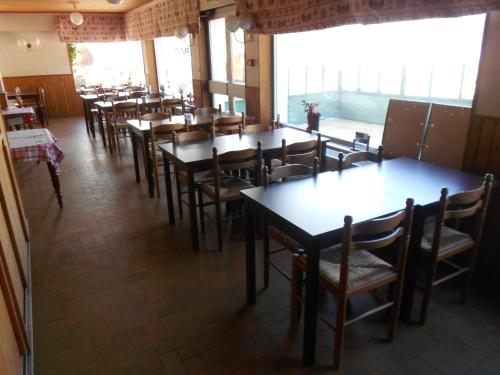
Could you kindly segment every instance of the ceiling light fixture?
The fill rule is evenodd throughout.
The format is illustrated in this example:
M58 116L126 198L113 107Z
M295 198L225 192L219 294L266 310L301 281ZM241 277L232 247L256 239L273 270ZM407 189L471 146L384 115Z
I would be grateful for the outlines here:
M80 13L76 11L77 7L77 2L70 2L73 6L74 11L69 16L71 23L77 26L80 26L84 21L83 15Z
M107 0L107 1L110 5L117 6L122 4L123 0Z

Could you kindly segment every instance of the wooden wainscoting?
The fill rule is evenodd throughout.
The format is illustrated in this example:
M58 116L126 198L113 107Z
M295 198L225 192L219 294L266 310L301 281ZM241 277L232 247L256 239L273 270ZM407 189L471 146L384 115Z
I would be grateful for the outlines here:
M487 172L493 173L498 180L500 177L500 118L474 115L471 122L469 130L464 160L463 169L469 172L479 174L483 174Z
M6 91L14 91L16 87L20 87L22 91L35 91L37 87L41 87L45 89L48 112L49 117L59 117L83 115L83 113L81 101L76 91L72 74L63 74L59 75L26 76L18 77L3 77L4 84Z
M256 118L255 122L258 123L260 122L260 91L259 87L246 86L245 89L246 112L249 116L252 116Z

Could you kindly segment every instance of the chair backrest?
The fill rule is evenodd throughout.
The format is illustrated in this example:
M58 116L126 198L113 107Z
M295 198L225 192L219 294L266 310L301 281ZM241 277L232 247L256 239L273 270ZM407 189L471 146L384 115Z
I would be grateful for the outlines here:
M219 113L221 113L221 106L220 104L218 108L210 107L206 107L194 109L193 108L192 112L194 116L205 116L214 114Z
M129 98L139 98L139 99L143 97L144 95L144 93L139 91L133 91L135 92L130 92L128 95Z
M286 143L286 139L282 139L282 144L281 155L282 165L286 165L287 163L294 164L299 164L312 165L315 157L321 158L321 136L318 132L317 137L318 138L307 141L299 142L289 144Z
M243 112L241 116L228 116L215 118L213 115L212 120L212 126L211 128L213 136L216 133L230 134L234 133L238 133L242 130L239 129L245 127L245 115Z
M167 124L161 124L150 121L150 136L153 149L156 142L160 140L167 141L173 141L174 139L173 132L186 132L190 129L187 123Z
M235 151L229 151L225 153L218 154L216 146L213 149L213 165L216 195L218 197L219 181L219 172L225 170L254 169L254 176L256 176L257 184L260 182L260 173L262 162L262 145L261 141L258 141L256 149L252 148Z
M181 98L176 98L162 99L161 103L162 109L165 113L165 109L170 109L173 113L173 109L176 108L181 107L182 114L183 113L185 113L185 104L183 96L179 97Z
M104 101L119 102L123 102L128 100L128 97L124 95L108 95L104 94Z
M143 91L143 88L139 86L126 86L124 89L124 91L134 92L137 91Z
M251 125L247 125L243 128L242 126L241 130L243 134L249 134L253 133L264 132L273 130L273 125L265 124L253 124Z
M368 151L355 152L344 155L343 153L339 153L338 158L338 170L341 171L348 168L352 167L355 163L367 161L377 163L381 163L383 159L383 150L384 150L383 146L379 146L377 153L373 153Z
M349 264L349 256L353 251L364 250L374 250L387 247L398 241L397 251L396 270L399 275L402 275L405 266L411 230L414 200L410 198L406 200L406 208L394 214L380 218L370 220L352 225L353 219L351 216L345 216L344 221L342 246L340 264L340 277L339 282L341 290L347 290L350 266L363 267L363 264Z
M488 206L493 184L493 174L485 174L483 184L477 189L463 192L452 196L448 196L448 189L444 186L441 191L439 210L437 215L432 246L432 256L437 256L439 250L441 235L441 230L443 225L446 220L458 220L469 217L475 216L474 228L472 236L477 245L481 237L486 213Z
M162 98L162 94L160 93L150 93L143 96L147 99L158 99Z
M290 164L274 168L271 173L268 173L268 167L264 166L262 169L262 182L263 186L267 186L270 184L277 182L286 182L284 181L307 177L312 175L316 176L319 171L319 158L314 158L313 167L301 164Z
M182 133L174 132L172 133L173 137L173 143L178 144L190 142L197 142L201 141L208 140L211 138L211 134L207 132L199 131L195 131L191 132L186 132Z
M142 120L140 121L159 121L163 120L168 119L170 118L169 114L160 112L158 113L150 113L142 114L138 117Z
M133 102L117 102L116 104L114 100L112 103L112 107L113 117L115 121L119 118L125 118L129 119L132 118L136 118L139 112L139 109L137 103Z

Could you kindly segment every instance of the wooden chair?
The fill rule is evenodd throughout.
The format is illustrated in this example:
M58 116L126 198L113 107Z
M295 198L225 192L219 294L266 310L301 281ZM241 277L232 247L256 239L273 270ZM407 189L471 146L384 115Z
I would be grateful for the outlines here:
M50 126L48 118L48 111L47 107L45 91L44 88L38 87L37 86L38 98L36 108L37 115L42 126L43 127L48 127Z
M278 253L287 250L293 253L299 250L300 246L295 241L273 226L269 226L264 222L263 254L264 252L264 288L268 288L269 284L269 270L271 266L288 280L292 279L281 267L270 261L270 255ZM278 183L308 177L312 175L315 176L319 173L319 158L315 157L313 164L313 168L302 164L292 164L276 167L270 174L268 167L264 166L262 170L262 184L266 187L274 183ZM274 250L270 250L270 237L279 243L281 247Z
M161 99L162 112L167 112L167 110L171 112L173 114L175 114L175 108L181 108L181 113L184 114L185 112L185 104L183 96L180 98Z
M182 168L176 167L175 170L175 175L177 190L178 209L180 218L183 218L183 212L182 205L185 204L189 206L189 201L182 198L187 192L187 190L183 191L183 187L187 187L189 183L187 171L183 170ZM190 143L202 142L211 139L211 133L200 131L194 131L182 133L173 132L173 140L174 144L179 145ZM194 175L194 188L198 195L198 200L200 200L201 191L199 188L201 184L213 181L213 171L205 171L203 172L196 172ZM204 231L204 218L200 211L200 226L203 233Z
M428 306L433 287L460 275L464 276L461 299L462 303L466 302L473 274L478 247L481 239L484 222L493 184L493 175L486 173L482 186L477 189L450 196L446 187L441 190L441 195L439 209L437 216L425 222L421 247L421 258L426 261L424 293L420 314L420 323L425 324ZM456 223L465 218L473 218L473 230L471 235L445 225L446 222L454 221ZM440 278L436 277L438 263L444 263L455 271ZM460 253L468 253L468 258L465 266L458 265L449 259Z
M207 107L194 109L192 110L192 114L195 116L206 116L211 115L222 112L220 103L218 108L211 107Z
M243 129L243 126L240 130L240 134L247 134L263 132L272 131L273 129L273 125L263 124L253 124L251 125L246 125Z
M368 162L381 163L383 159L383 146L379 146L377 153L373 153L368 151L355 152L344 155L343 153L339 153L338 158L338 170L341 171L348 168L355 166L355 163L364 162Z
M161 152L157 148L159 144L173 141L173 137L172 132L188 132L188 123L170 124L163 124L152 121L150 123L150 145L149 154L152 161L154 178L155 178L155 184L158 200L160 197L160 186L159 182L160 170L159 166L163 166L163 157Z
M243 112L241 116L234 116L220 117L216 118L212 115L212 120L211 131L213 136L224 134L235 134L240 133L240 129L245 127L245 115Z
M131 92L127 95L129 97L127 98L140 99L144 96L144 93L140 91L135 91Z
M234 219L237 217L229 217L222 220L221 209L221 204L225 202L231 202L240 200L240 192L245 189L251 188L258 185L259 173L261 169L262 161L262 146L260 140L257 144L257 149L250 149L235 151L231 151L218 155L217 148L213 147L213 182L206 183L202 184L200 188L202 192L210 198L215 206L217 231L218 248L221 252L223 247L222 228L222 222ZM258 179L252 183L238 177L228 177L222 178L220 177L224 170L232 170L249 169L254 168L254 175ZM199 204L200 212L200 216L204 216L204 211L203 194L199 194L200 200Z
M336 322L330 321L325 315L320 313L319 317L331 328L335 331L333 362L334 369L338 369L341 361L345 327L367 316L386 309L390 310L387 338L390 343L393 339L398 319L409 239L413 209L413 199L406 200L406 209L395 214L381 218L352 225L352 216L346 216L344 220L343 239L341 244L320 251L319 279L320 287L335 295L337 300L336 315ZM303 275L307 268L307 258L302 250L293 256L292 265L291 323L295 325L298 321L302 300ZM347 303L354 297L367 292L371 293L380 304L366 312L347 320ZM394 252L394 264L389 263L372 254L372 251L388 247ZM387 285L391 286L387 298L378 293L376 289Z
M160 112L158 113L148 113L142 114L141 112L139 117L141 121L157 121L166 120L170 118L169 114L167 113Z
M282 139L281 160L281 164L285 165L289 163L292 164L297 164L312 165L315 157L321 158L321 136L318 132L317 139L302 142L298 142L291 144L287 145L286 139Z
M138 117L139 109L137 103L133 102L118 102L112 101L111 121L106 121L108 125L108 135L110 142L110 149L113 142L121 154L120 142L119 141L120 135L124 136L127 134L129 126L128 127L127 121Z
M132 92L143 91L144 91L144 88L140 86L126 86L124 89L124 91Z

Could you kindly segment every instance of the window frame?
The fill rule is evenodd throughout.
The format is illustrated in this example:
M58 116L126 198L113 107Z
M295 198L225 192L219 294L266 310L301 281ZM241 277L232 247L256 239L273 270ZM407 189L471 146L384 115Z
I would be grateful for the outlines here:
M224 18L229 15L234 13L234 7L225 7L227 8L218 9L213 16L207 19L207 37L208 41L207 45L208 49L208 57L210 64L208 86L208 90L210 94L210 99L213 104L213 95L216 94L228 96L229 102L229 112L235 112L235 99L241 99L246 100L245 94L246 80L246 66L245 69L244 78L245 82L241 83L235 83L233 75L233 64L232 33L224 26L225 33L226 55L226 81L216 80L212 79L213 74L212 53L212 35L210 31L210 22L217 19ZM245 56L243 61L246 61Z

